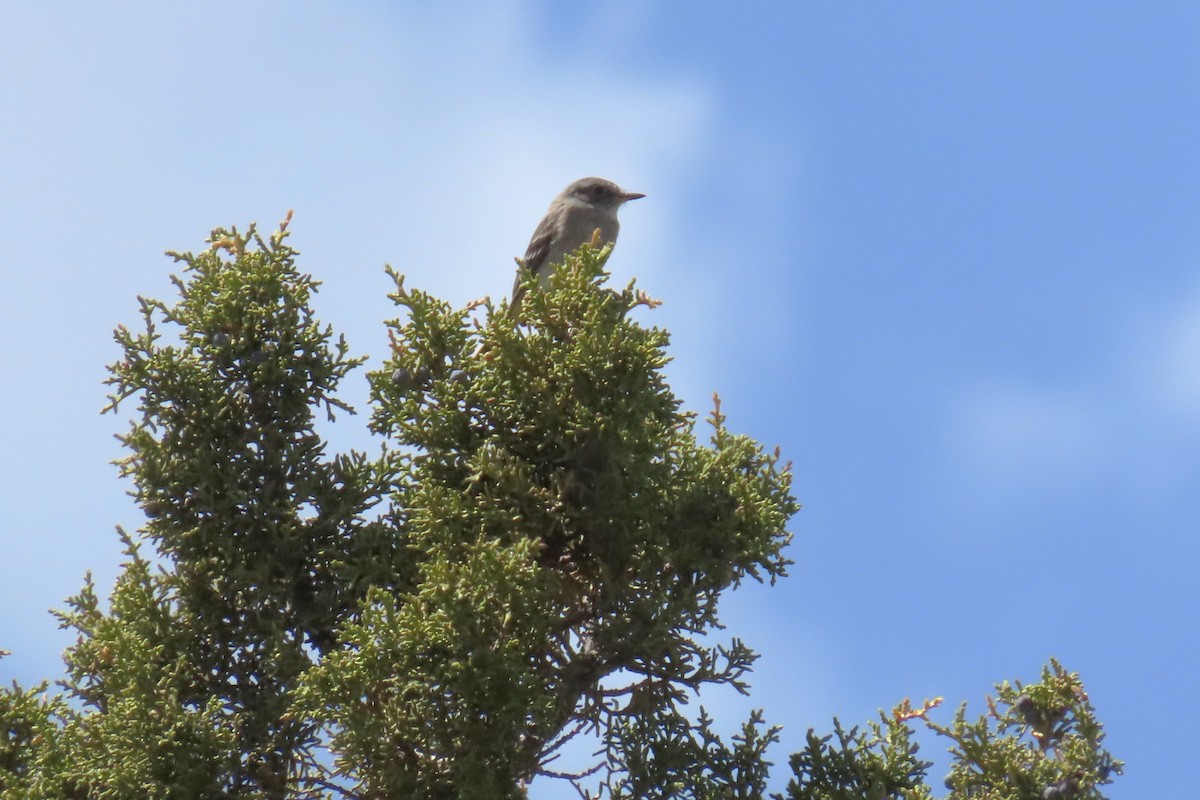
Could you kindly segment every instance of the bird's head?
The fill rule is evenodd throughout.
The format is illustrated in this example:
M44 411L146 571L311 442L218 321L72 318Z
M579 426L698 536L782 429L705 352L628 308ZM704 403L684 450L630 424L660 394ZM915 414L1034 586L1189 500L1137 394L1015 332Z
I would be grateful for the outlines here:
M605 179L594 177L589 177L575 181L563 191L563 195L577 202L598 208L610 208L615 210L627 201L644 197L643 193L626 192L614 183Z

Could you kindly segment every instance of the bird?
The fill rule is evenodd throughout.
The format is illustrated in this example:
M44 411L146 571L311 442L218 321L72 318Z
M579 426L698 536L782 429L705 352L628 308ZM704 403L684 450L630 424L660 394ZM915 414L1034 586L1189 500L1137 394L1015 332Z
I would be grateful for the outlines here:
M519 307L524 291L521 279L531 273L538 276L538 286L546 287L554 266L561 263L584 244L594 242L595 233L599 230L599 240L603 244L615 242L619 231L618 210L625 202L645 197L643 193L627 192L611 181L596 177L587 177L575 181L566 187L551 203L546 214L536 228L527 248L524 258L518 260L518 270L513 290L511 306L514 310Z

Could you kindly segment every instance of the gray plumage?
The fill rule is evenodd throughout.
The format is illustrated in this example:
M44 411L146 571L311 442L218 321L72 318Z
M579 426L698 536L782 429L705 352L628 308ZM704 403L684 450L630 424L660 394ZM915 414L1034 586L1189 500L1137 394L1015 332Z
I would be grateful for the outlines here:
M552 268L592 239L594 233L598 228L602 243L615 242L619 231L618 210L625 202L646 196L640 193L625 192L613 182L590 176L573 182L552 201L545 216L535 230L519 268L513 291L512 307L518 307L523 293L521 285L522 277L531 272L538 276L540 286L547 287Z

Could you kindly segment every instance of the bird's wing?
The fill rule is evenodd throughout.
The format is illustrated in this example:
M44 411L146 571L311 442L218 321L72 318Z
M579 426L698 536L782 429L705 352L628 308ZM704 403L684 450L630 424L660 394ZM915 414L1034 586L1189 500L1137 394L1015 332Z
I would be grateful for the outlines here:
M531 239L522 262L527 270L537 273L543 266L549 251L552 238L552 224L548 218L543 220L535 231Z
M535 231L527 248L524 258L519 260L520 265L514 285L513 292L514 301L520 298L520 283L525 274L537 274L544 264L548 255L552 238L552 225L544 218Z

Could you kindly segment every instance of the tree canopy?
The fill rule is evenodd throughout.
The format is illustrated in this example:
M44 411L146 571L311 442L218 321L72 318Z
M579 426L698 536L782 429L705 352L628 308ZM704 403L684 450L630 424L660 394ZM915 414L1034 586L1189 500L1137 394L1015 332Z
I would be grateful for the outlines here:
M587 798L764 798L777 731L757 710L727 739L695 700L705 686L726 685L746 693L755 654L741 639L720 633L719 599L746 579L774 582L786 575L789 521L799 509L781 453L728 430L718 401L701 427L664 380L668 334L637 322L635 310L657 305L633 285L613 290L603 269L609 249L585 247L559 268L545 292L531 284L519 309L489 302L459 308L411 288L392 270L390 354L368 377L378 453L330 453L316 423L350 409L338 396L339 384L364 362L310 307L319 283L299 270L285 222L272 236L217 228L201 252L171 254L182 266L173 303L142 297L140 329L117 328L121 357L110 369L111 410L136 402L120 465L147 520L137 533L120 532L128 558L106 604L89 581L57 617L76 633L60 694L16 685L0 694L0 798L520 798L537 777L562 779ZM1036 685L1001 684L984 717L940 726L906 702L867 727L816 735L791 760L787 798L931 798L911 734L919 722L949 739L956 761L945 786L954 798L1095 798L1122 766L1101 748L1102 733L1079 679L1053 661ZM554 768L563 746L577 739L595 743L595 763L576 773Z

